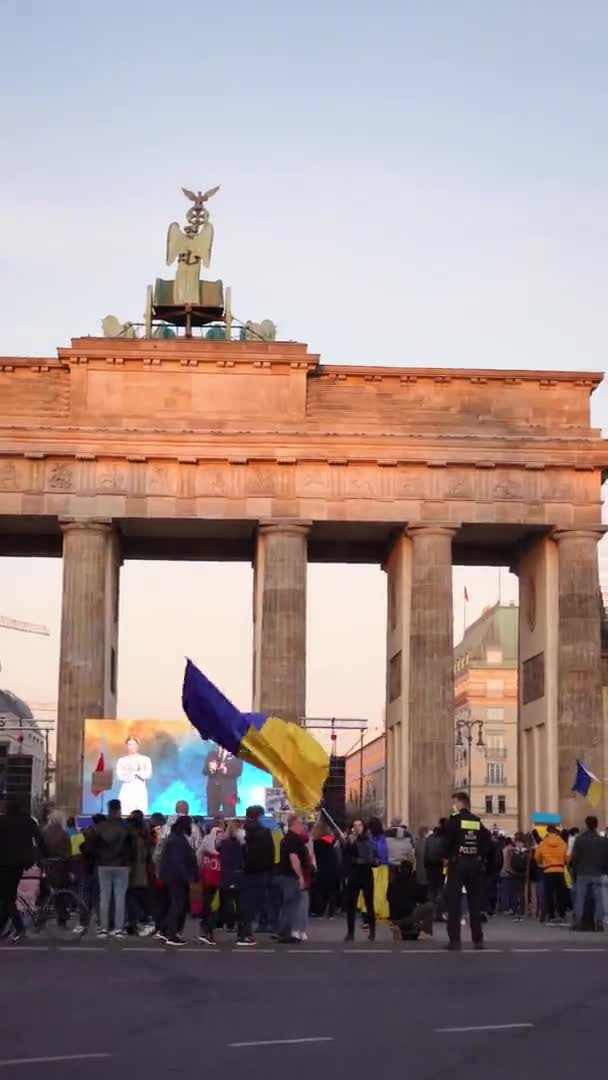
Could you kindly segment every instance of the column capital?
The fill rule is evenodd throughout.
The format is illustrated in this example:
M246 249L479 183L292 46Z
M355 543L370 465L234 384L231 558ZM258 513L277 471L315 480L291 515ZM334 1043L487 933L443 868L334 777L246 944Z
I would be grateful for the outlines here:
M422 525L414 525L405 527L403 534L413 539L422 537L439 536L452 539L460 529L456 526L434 524Z
M552 537L558 544L568 540L589 540L598 543L608 530L605 526L599 525L595 527L575 527L570 529L562 528L558 528L551 533Z
M312 527L312 522L308 521L290 520L260 520L258 524L258 533L261 535L295 535L307 537Z
M64 534L68 532L88 532L101 533L105 535L110 535L114 527L111 519L83 519L60 517L59 524Z

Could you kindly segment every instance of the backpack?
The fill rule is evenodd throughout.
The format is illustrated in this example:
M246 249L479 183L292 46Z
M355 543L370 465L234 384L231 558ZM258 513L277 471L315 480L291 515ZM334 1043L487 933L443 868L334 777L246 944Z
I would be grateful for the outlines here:
M443 836L436 834L432 834L427 837L424 849L424 860L426 864L440 864L445 857L445 841Z
M510 868L511 872L514 876L521 877L526 876L529 862L529 852L524 848L515 848L512 854Z

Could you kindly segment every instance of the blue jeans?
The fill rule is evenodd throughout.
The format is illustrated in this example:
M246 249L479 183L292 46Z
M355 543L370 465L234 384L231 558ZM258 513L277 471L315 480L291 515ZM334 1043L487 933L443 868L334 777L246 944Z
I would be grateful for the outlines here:
M592 891L594 910L593 919L595 927L603 925L603 897L602 880L601 876L581 876L576 878L574 919L575 925L580 926L583 920L585 903L588 887Z
M100 866L98 870L100 893L100 928L109 931L110 902L113 893L114 901L114 929L121 931L125 929L125 902L129 879L129 867L122 867Z
M301 910L301 891L295 876L281 875L278 879L280 883L282 894L282 905L279 920L278 932L281 937L291 937L294 929L298 929L299 918Z

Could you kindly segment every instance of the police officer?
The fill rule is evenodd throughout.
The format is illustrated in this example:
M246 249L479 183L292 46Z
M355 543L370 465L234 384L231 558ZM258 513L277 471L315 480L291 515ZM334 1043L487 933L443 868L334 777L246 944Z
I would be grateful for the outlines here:
M481 915L481 905L485 876L485 864L491 850L491 836L478 817L470 811L470 798L466 792L458 792L453 795L454 809L445 827L445 849L448 866L447 873L446 895L448 912L448 949L454 951L461 950L461 898L463 886L467 896L472 940L476 949L484 949Z

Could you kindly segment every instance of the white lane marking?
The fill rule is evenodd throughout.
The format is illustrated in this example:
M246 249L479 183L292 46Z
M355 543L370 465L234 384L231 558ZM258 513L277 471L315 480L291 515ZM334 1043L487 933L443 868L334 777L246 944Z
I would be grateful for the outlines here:
M321 948L317 949L306 948L305 950L299 949L288 949L287 952L291 954L295 954L304 956L307 955L330 954L334 952L335 950Z
M0 1067L6 1067L23 1065L42 1064L77 1061L108 1059L113 1056L109 1053L84 1053L78 1054L55 1056L47 1056L0 1060Z
M485 948L480 950L474 949L463 949L463 953L468 955L469 954L480 954L482 953L491 954L501 953L505 951L500 948Z
M73 952L86 953L101 952L105 951L103 947L93 946L82 946L70 945L68 946L59 946L57 951L66 952Z
M333 1041L333 1037L306 1037L302 1038L252 1041L237 1042L227 1044L231 1048L265 1047L280 1045L296 1045L314 1043L320 1043Z
M1 951L26 952L34 952L49 951L50 946L33 946L18 944L14 944L9 946L4 946Z
M534 1027L534 1023L525 1022L520 1023L498 1024L458 1027L454 1027L438 1028L434 1029L434 1033L462 1033L481 1032L499 1030L530 1029Z
M343 949L343 955L383 955L392 954L393 950L387 949Z
M269 954L277 952L274 948L260 948L256 947L244 948L243 947L239 948L235 947L231 949L231 953L236 953L241 954L246 953L250 953L254 955L263 953L264 954Z
M439 948L426 948L422 949L408 948L404 948L400 950L401 954L406 955L414 956L422 954L423 955L443 955L444 951L447 952L447 950L443 950Z
M514 948L510 951L513 953L547 953L551 951L550 949L546 948L535 948Z
M133 947L127 947L129 946L120 948L120 953L140 953L144 954L155 953L164 953L170 951L162 946L152 947L141 946Z
M559 951L566 953L603 953L607 950L603 948L589 947L582 947L580 948L563 948Z

